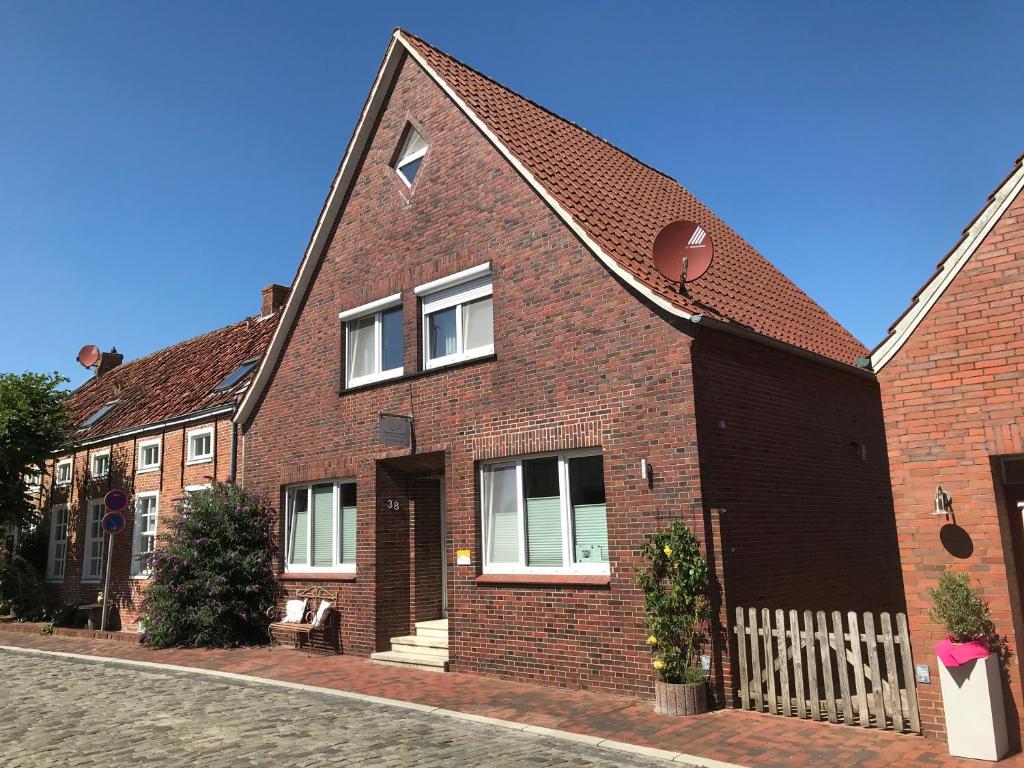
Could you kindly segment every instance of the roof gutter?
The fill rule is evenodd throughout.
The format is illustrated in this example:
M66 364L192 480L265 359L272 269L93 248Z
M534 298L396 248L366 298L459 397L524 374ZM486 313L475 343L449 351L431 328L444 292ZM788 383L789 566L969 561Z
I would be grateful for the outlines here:
M844 363L840 361L764 335L744 327L728 323L700 314L690 316L690 321L695 325L721 331L771 347L866 379L875 380L875 376L873 372L864 368Z
M227 405L205 411L196 412L185 416L164 421L148 424L144 426L107 434L97 437L72 443L72 447L86 447L127 437L133 436L150 431L193 422L207 420L211 417L232 413L235 405ZM64 453L64 450L57 453Z

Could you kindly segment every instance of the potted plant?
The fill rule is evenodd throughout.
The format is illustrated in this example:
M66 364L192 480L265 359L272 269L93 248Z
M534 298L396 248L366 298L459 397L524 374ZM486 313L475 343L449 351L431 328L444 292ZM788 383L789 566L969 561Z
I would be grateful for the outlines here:
M644 592L644 606L648 633L646 643L653 656L653 666L658 676L655 682L656 710L660 714L683 715L699 714L707 711L707 675L698 662L698 654L704 638L703 627L708 616L709 602L707 598L708 567L697 539L681 520L672 520L667 531L655 533L641 549L648 564L636 572L635 580Z
M947 638L936 645L949 753L954 756L996 761L1006 754L1009 746L1000 672L999 655L993 651L998 642L988 605L972 588L968 574L947 569L940 578L936 587L930 591L933 603L929 613L931 620L945 628Z

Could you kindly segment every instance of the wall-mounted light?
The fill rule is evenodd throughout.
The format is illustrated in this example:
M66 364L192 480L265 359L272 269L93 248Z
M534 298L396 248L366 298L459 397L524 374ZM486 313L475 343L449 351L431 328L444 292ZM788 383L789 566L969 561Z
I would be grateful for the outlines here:
M939 485L936 488L934 502L935 507L933 514L937 516L948 516L952 508L952 496Z
M649 478L648 463L646 459L641 459L641 479L646 480L650 479Z

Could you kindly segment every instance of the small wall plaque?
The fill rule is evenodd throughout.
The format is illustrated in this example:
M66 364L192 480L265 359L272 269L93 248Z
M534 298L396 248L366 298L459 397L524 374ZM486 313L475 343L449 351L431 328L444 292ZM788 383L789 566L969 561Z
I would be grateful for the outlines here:
M385 445L398 447L411 448L412 422L411 417L383 413L379 414L378 437L379 442Z
M702 670L706 672L710 671L711 667L711 659L710 655L701 655L700 659L701 665Z
M466 549L456 550L456 563L461 566L466 565L471 565L471 559L470 550Z
M931 681L929 668L927 664L915 664L915 670L916 682L924 684L929 684Z

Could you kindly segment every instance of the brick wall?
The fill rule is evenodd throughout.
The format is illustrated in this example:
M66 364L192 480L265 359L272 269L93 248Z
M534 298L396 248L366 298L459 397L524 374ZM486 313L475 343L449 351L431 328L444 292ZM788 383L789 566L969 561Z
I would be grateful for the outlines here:
M1012 730L1019 731L1022 696L1018 641L1021 631L1021 597L1017 582L1019 564L1011 546L1010 513L1006 507L993 457L1024 453L1024 336L1021 332L1021 305L1024 295L1024 199L1017 198L897 355L878 374L882 390L894 500L915 661L931 667L933 684L918 686L926 735L941 737L945 731L933 644L942 638L942 631L928 620L929 591L947 565L970 572L991 606L997 630L1007 638L1012 653L1007 690ZM953 495L954 521L930 515L937 484ZM966 535L971 555L961 547L946 548L942 540L943 526L954 522Z
M200 422L150 432L129 438L100 444L72 452L74 478L69 486L54 485L53 464L49 464L41 501L44 512L43 526L48 536L50 529L49 510L53 504L69 505L67 557L63 579L48 581L57 601L61 605L94 603L103 586L103 578L94 581L82 580L89 501L103 498L110 489L121 488L131 497L125 513L126 526L115 538L111 577L111 606L116 606L116 617L124 627L136 626L142 597L148 581L131 577L132 552L134 537L134 493L158 491L157 536L172 518L186 486L208 484L213 477L226 482L230 475L231 421L222 417L208 422ZM214 461L188 465L185 444L187 432L208 427L215 428ZM161 440L161 465L158 471L137 471L138 445L155 437ZM107 477L96 479L89 478L92 455L107 450L111 452L110 472Z

